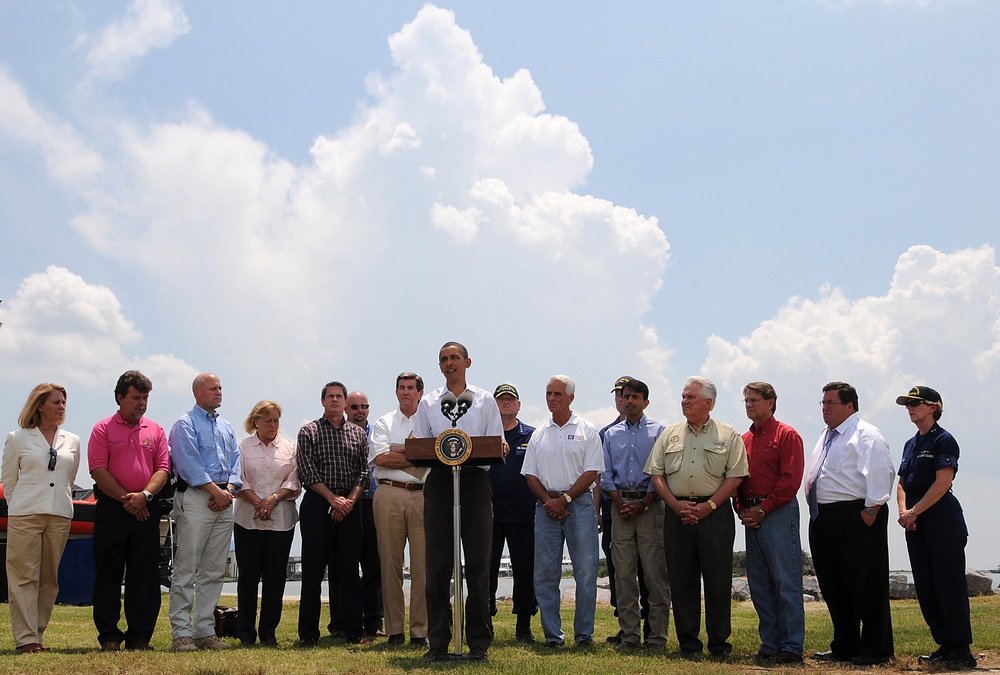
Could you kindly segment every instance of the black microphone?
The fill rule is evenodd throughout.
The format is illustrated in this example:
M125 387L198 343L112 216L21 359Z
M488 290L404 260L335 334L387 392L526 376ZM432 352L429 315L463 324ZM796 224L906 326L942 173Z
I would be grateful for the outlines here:
M474 401L473 395L470 392L466 391L457 399L458 411L456 419L461 417L468 412L468 410L472 405Z
M449 391L442 396L440 401L441 411L444 416L450 419L452 412L458 404L458 399L453 393Z

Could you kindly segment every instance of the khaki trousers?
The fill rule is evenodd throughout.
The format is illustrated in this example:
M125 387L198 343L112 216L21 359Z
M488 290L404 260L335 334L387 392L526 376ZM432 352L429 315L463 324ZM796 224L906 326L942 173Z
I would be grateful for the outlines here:
M427 616L425 588L424 492L412 491L388 485L380 485L374 494L373 507L381 568L385 629L388 635L403 634L405 630L405 603L403 589L404 548L409 540L410 580L410 637L427 638Z
M6 565L8 582L11 624L15 647L43 642L43 635L51 617L58 590L58 568L69 535L71 519L63 516L47 514L13 515L8 520Z
M619 625L623 632L623 639L639 645L641 637L641 627L637 573L637 564L641 560L648 594L650 634L647 639L649 644L659 647L665 646L669 622L670 604L670 591L668 583L664 550L664 503L658 499L648 509L632 520L622 520L616 507L612 506L612 553L616 573L617 607L619 614ZM630 499L622 501L629 503L636 501Z

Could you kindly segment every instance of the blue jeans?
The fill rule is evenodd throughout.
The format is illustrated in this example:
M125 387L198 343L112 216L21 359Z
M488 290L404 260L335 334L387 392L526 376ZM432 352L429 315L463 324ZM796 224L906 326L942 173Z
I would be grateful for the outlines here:
M790 503L767 514L758 529L746 528L747 572L752 601L759 617L759 631L762 652L774 655L785 650L802 656L804 645L804 620L801 547L799 529L799 505L794 498Z
M546 641L564 642L564 634L561 628L560 601L560 586L562 557L565 542L570 555L576 587L574 622L574 638L576 642L592 639L596 611L598 542L597 522L593 501L588 494L567 505L569 516L565 521L553 520L540 504L536 506L534 536L535 540L534 559L534 583L536 599L541 612L541 622Z

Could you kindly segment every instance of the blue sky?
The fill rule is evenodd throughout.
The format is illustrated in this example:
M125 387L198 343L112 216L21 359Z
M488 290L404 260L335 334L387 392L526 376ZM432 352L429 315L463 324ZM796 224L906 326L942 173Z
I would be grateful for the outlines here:
M273 398L285 405L285 434L319 414L318 389L331 378L367 392L377 415L393 407L393 377L413 369L437 387L436 350L445 340L460 339L473 353L470 381L489 388L508 380L521 388L527 422L543 421L545 379L562 371L578 381L575 409L599 425L612 418L610 385L623 372L641 377L651 386L650 414L666 423L679 421L678 393L686 375L704 374L721 387L716 418L744 428L740 391L747 380L770 380L779 392L779 417L799 428L810 450L822 427L818 403L824 382L844 379L859 387L862 416L882 428L897 459L913 429L893 398L919 382L939 388L945 399L944 423L964 448L956 489L970 521L969 563L983 568L1000 562L1000 544L988 539L988 509L1000 471L992 450L990 392L1000 369L1000 269L996 266L1000 97L1000 6L987 0L722 2L718 3L456 2L434 6L417 2L185 3L165 0L23 3L0 1L0 414L12 430L27 391L39 381L59 381L70 389L67 427L86 438L93 423L114 411L111 389L120 371L138 366L155 381L149 416L168 427L190 404L190 381L198 371L217 371L225 387L224 415L238 424L257 399ZM901 534L892 530L892 566L908 568Z

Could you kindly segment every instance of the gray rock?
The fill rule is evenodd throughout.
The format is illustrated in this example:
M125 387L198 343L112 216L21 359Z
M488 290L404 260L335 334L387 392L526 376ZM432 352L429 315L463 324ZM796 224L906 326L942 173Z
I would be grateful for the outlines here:
M740 577L732 579L732 599L739 601L745 601L750 600L750 589L748 579L744 577Z
M892 574L889 577L889 593L890 599L915 599L916 595L915 588L913 584L909 582L906 575Z
M821 600L822 598L817 579L815 576L807 576L803 578L803 593L815 600Z
M994 592L992 588L993 582L992 577L988 574L977 570L967 569L966 576L970 597L990 595Z

